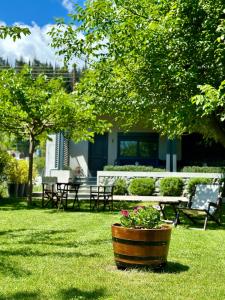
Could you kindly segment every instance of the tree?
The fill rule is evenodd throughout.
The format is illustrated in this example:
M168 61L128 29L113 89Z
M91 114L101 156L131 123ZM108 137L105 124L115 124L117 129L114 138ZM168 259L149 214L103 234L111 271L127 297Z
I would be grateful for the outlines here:
M101 133L108 128L106 122L97 119L94 106L86 101L78 101L73 94L66 93L61 80L56 78L48 80L47 76L41 74L34 78L31 69L26 67L18 73L12 69L5 70L0 73L0 112L1 116L0 123L0 130L12 133L21 138L29 140L29 170L28 181L29 189L28 204L32 203L32 179L33 155L37 141L51 133L63 131L67 137L71 137L76 141L83 139L92 139L95 131Z
M176 0L172 1L168 0L159 1L151 0L95 0L86 2L86 6L82 8L78 6L72 17L75 23L68 26L62 23L52 30L53 46L59 48L58 52L65 55L65 60L69 61L75 56L84 57L89 63L89 68L78 87L80 97L89 97L100 109L99 114L108 114L121 124L125 123L128 128L138 123L147 127L151 126L158 131L171 137L178 136L186 132L199 132L208 138L212 138L218 141L225 147L225 136L224 121L218 117L217 109L210 115L205 116L191 98L199 93L198 85L208 84L218 88L225 77L225 57L224 28L225 16L223 0Z
M0 26L0 39L4 39L8 36L12 38L15 42L16 39L20 39L22 34L24 35L28 35L30 34L30 30L29 29L25 27L15 26Z

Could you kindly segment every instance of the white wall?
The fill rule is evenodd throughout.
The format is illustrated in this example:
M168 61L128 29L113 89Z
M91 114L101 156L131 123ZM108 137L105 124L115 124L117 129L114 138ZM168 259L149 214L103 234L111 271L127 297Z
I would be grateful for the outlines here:
M71 141L70 144L70 167L72 170L76 170L77 167L81 167L82 171L83 169L84 176L88 176L89 171L88 168L88 143L87 141L83 141L75 144L75 143Z
M117 136L117 132L115 131L108 134L108 165L114 165L114 163L117 158L117 149L118 145Z
M56 135L54 134L52 135L50 135L51 140L47 140L46 147L46 154L45 171L45 176L50 176L50 170L55 169L55 158L56 150L55 152L56 140Z

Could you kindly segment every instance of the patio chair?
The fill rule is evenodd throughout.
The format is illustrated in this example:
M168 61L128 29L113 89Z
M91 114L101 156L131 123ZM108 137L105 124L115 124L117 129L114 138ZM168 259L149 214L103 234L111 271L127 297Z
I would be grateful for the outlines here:
M57 187L57 177L53 177L47 176L42 178L42 207L46 207L47 206L51 203L52 207L55 207L59 209L62 205L64 209L64 199L67 199L67 191L63 189L58 190Z
M190 197L189 201L186 207L178 206L178 211L176 219L175 224L179 223L179 214L180 212L194 223L196 224L195 218L201 216L205 217L204 226L205 231L207 224L209 218L216 222L220 226L221 209L222 195L221 197L222 191L222 186L218 184L197 184L195 188L194 194Z
M90 209L92 210L97 209L98 211L100 204L103 204L103 208L105 211L106 206L108 206L110 210L113 210L113 186L105 185L100 185L96 186L90 186Z

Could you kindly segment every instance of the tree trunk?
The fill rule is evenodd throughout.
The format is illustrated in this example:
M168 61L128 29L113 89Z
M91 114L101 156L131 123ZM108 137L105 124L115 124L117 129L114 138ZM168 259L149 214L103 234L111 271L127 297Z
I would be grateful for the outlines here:
M29 138L29 161L28 178L28 199L27 197L28 206L31 206L32 202L33 183L33 156L35 148L35 140L33 135L31 134Z

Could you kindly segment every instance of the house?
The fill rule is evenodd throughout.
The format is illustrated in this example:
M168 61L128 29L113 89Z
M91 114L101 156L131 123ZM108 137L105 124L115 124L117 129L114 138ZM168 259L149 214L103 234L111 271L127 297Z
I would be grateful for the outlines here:
M104 165L125 165L129 164L144 165L149 165L164 168L168 171L177 171L179 167L191 165L198 165L202 166L207 165L225 165L225 152L223 147L215 142L207 143L198 134L184 135L181 139L171 140L164 136L160 136L157 132L143 131L134 131L126 133L115 131L101 135L96 135L93 143L85 141L76 144L64 138L63 134L59 133L51 136L51 141L47 141L46 160L46 175L50 175L56 170L72 170L79 175L80 171L85 176L96 176L97 170L103 170Z

